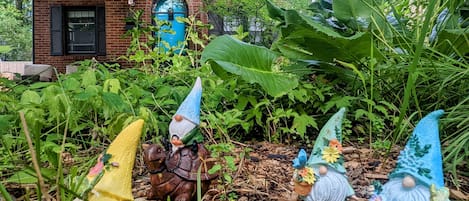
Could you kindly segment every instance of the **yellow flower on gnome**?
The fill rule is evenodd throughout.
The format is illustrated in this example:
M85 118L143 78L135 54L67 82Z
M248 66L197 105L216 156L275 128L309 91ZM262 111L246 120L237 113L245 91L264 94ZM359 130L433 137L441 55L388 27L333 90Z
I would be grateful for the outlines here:
M322 153L322 157L326 162L330 163L334 163L338 160L340 156L340 151L336 148L338 147L325 147Z
M306 167L302 169L299 174L302 176L302 180L307 183L311 185L313 185L314 184L316 180L315 176L314 171L311 167Z

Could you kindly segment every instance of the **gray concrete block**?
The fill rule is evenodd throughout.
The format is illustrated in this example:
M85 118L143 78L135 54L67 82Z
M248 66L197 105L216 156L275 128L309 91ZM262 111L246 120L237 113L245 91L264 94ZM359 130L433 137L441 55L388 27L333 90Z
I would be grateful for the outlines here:
M40 76L39 80L42 81L51 81L52 79L53 67L49 66L51 65L43 64L28 64L30 65L25 65L24 74L25 75L38 75Z

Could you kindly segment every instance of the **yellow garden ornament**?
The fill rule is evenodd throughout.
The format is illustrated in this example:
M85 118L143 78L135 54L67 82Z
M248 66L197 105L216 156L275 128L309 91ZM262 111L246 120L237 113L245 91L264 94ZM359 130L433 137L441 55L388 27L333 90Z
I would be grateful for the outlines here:
M88 200L93 201L133 201L132 190L132 170L134 165L136 152L140 139L144 122L141 118L126 127L120 133L110 145L104 154L99 157L96 166L91 169L87 177L90 183L98 176L101 176L101 171L103 171L102 177L99 180L89 194Z

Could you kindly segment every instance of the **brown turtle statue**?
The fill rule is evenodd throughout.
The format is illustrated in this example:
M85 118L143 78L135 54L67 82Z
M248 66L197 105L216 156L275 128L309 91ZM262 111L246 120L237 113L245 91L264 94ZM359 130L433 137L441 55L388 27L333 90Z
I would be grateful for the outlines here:
M215 174L209 174L208 171L214 166L214 161L208 160L210 153L203 145L203 136L199 129L200 121L200 105L202 93L201 79L198 77L191 91L181 104L173 117L169 125L169 135L163 143L165 147L158 145L144 145L144 160L150 171L150 178L152 187L149 191L147 197L150 199L155 199L166 200L169 196L171 200L182 201L194 200L197 190L197 186L198 170L201 169L200 177L202 185L202 195L209 189L210 181L218 176Z
M209 174L208 171L213 165L214 163L206 160L210 155L209 151L201 144L196 144L179 149L175 152L167 151L160 145L154 144L143 144L144 156L143 158L150 174L151 189L147 190L147 199L158 200L167 200L168 196L170 200L181 201L185 201L196 200L197 186L197 178L198 168L201 167L201 191L202 195L208 190L211 181L218 176L215 174Z

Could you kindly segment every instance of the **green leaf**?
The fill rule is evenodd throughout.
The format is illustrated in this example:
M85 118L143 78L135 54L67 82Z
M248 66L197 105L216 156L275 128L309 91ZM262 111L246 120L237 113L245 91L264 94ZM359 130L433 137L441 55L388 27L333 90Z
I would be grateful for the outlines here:
M156 98L164 97L169 95L171 91L171 87L167 86L160 86L160 87L155 95Z
M284 10L276 6L269 0L267 0L267 10L269 14L269 16L273 19L280 21L284 19Z
M224 158L229 169L233 171L235 171L237 168L234 161L235 161L234 157L232 156L224 156Z
M370 55L371 47L373 47L375 54L379 52L375 47L371 45L371 37L370 33L358 32L351 36L343 36L336 32L331 28L324 25L314 20L309 16L300 13L294 10L286 10L284 13L285 17L281 23L280 31L281 33L279 39L272 44L272 49L277 50L288 58L310 60L317 60L325 62L331 62L335 59L347 62L354 62L358 61L362 58ZM381 58L379 55L377 58Z
M461 56L463 56L463 57L469 53L469 31L468 27L463 29L447 29L443 30L438 34L438 38L436 44L436 49L442 53L446 54L450 54L456 52Z
M81 101L85 101L90 100L90 98L97 96L99 93L99 88L95 85L89 85L85 90L85 91L79 93L74 96L74 98Z
M301 115L296 116L293 121L293 124L292 129L295 129L302 138L303 138L308 126L312 126L312 127L317 129L318 127L318 126L314 118L310 116L305 114L301 114Z
M39 94L37 92L29 90L27 90L22 94L20 103L25 105L34 104L39 104L41 103L41 99Z
M351 105L351 101L357 99L356 97L347 96L339 97L341 96L338 96L334 97L330 100L326 102L325 106L321 108L323 112L327 112L328 111L335 106L337 108L345 107L349 107Z
M96 85L96 79L95 70L91 69L90 69L86 71L81 75L82 79L82 83L81 83L83 87L86 87L92 85Z
M363 109L357 109L355 112L355 120L357 120L362 117L367 117L369 113L369 112Z
M117 79L113 79L115 78L111 79L107 79L104 83L103 90L105 92L109 92L117 94L121 88L120 83L121 82Z
M3 45L0 45L0 54L4 54L10 52L12 50L11 46L5 45L7 46Z
M29 89L38 89L47 87L53 84L52 82L38 82L31 84L29 87Z
M354 29L367 28L370 22L370 18L373 14L373 10L367 5L372 5L372 0L343 0L341 1L333 1L332 4L335 17L341 21L346 22L350 26L354 28Z
M12 122L10 121L14 118L13 117L12 115L0 115L0 133L4 131L8 131L8 130L11 126Z
M112 108L119 109L120 109L124 108L126 104L125 103L120 96L114 93L107 92L103 92L102 97L104 103Z
M204 62L209 62L214 72L223 79L227 79L234 74L251 83L257 83L269 94L275 97L281 96L298 86L298 78L292 74L282 72L281 68L284 61L282 57L278 57L274 52L264 47L251 45L225 35L218 37L209 44L203 51L201 61Z
M222 166L219 164L214 165L210 170L208 170L209 175L210 174L213 174L220 170L221 170Z
M63 83L63 85L66 91L67 90L74 91L78 89L79 87L80 89L80 82L76 79L72 77L68 77Z
M27 184L32 184L37 183L37 177L35 172L31 169L26 169L17 172L4 181L8 183ZM41 168L40 170L42 175L46 177L47 178L52 178L56 173L54 169Z
M232 178L230 174L226 173L225 174L224 172L223 177L227 183L231 183L232 182Z

